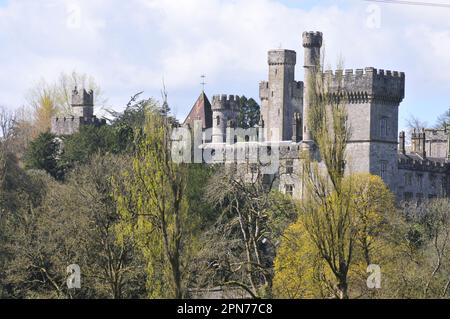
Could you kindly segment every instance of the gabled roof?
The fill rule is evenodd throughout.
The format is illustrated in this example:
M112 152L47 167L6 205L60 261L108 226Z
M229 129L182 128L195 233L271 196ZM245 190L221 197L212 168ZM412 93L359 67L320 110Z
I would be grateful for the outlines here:
M211 104L203 90L185 120L183 125L188 124L193 128L194 121L198 120L202 120L202 129L212 128L212 113Z

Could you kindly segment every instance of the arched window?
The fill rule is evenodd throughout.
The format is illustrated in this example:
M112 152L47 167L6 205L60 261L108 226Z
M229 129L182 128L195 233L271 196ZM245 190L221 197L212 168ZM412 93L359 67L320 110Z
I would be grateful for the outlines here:
M220 125L220 116L216 116L216 125Z

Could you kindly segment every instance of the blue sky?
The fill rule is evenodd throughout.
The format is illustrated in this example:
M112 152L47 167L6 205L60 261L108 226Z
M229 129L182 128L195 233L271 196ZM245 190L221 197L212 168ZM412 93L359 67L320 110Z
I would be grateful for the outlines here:
M404 127L405 120L411 113L432 124L437 116L450 108L450 9L374 3L360 0L328 0L324 1L296 0L132 0L128 1L112 0L0 0L0 104L12 108L26 104L26 94L33 85L42 79L52 82L63 72L75 71L92 75L102 88L110 106L120 109L134 93L144 90L147 96L159 98L163 78L169 94L169 102L176 115L182 120L200 93L200 74L206 74L206 92L210 97L214 94L235 94L258 98L258 82L267 78L267 53L269 49L282 47L296 50L298 55L297 80L303 79L301 35L306 29L323 31L327 65L334 67L340 55L344 60L345 68L362 68L370 66L406 72L406 97L400 108L400 128ZM432 2L450 3L442 0Z

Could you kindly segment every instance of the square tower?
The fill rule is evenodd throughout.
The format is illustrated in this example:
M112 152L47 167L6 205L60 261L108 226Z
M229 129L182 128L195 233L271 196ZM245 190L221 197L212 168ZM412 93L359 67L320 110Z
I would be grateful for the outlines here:
M324 77L331 94L337 94L345 98L346 108L351 134L347 147L348 173L367 172L382 177L384 181L392 190L396 189L396 177L398 173L398 119L399 105L404 98L405 86L405 74L401 72L379 70L369 67L364 69L348 70L325 71Z
M303 83L295 81L296 52L291 50L280 49L268 51L269 77L268 81L260 82L260 92L262 121L266 130L264 138L267 141L285 141L292 140L293 136L294 119L300 120L303 106Z
M84 89L81 91L79 91L76 86L72 92L72 110L74 117L78 118L81 117L88 119L91 119L93 116L93 107L94 103L93 98L93 92L91 89L89 92Z

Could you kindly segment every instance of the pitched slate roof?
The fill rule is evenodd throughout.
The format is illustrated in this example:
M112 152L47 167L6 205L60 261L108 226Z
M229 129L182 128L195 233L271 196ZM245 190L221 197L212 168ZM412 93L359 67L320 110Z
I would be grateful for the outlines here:
M203 90L182 125L189 124L192 128L195 120L202 120L202 129L211 128L212 126L212 113L211 104L208 99Z

